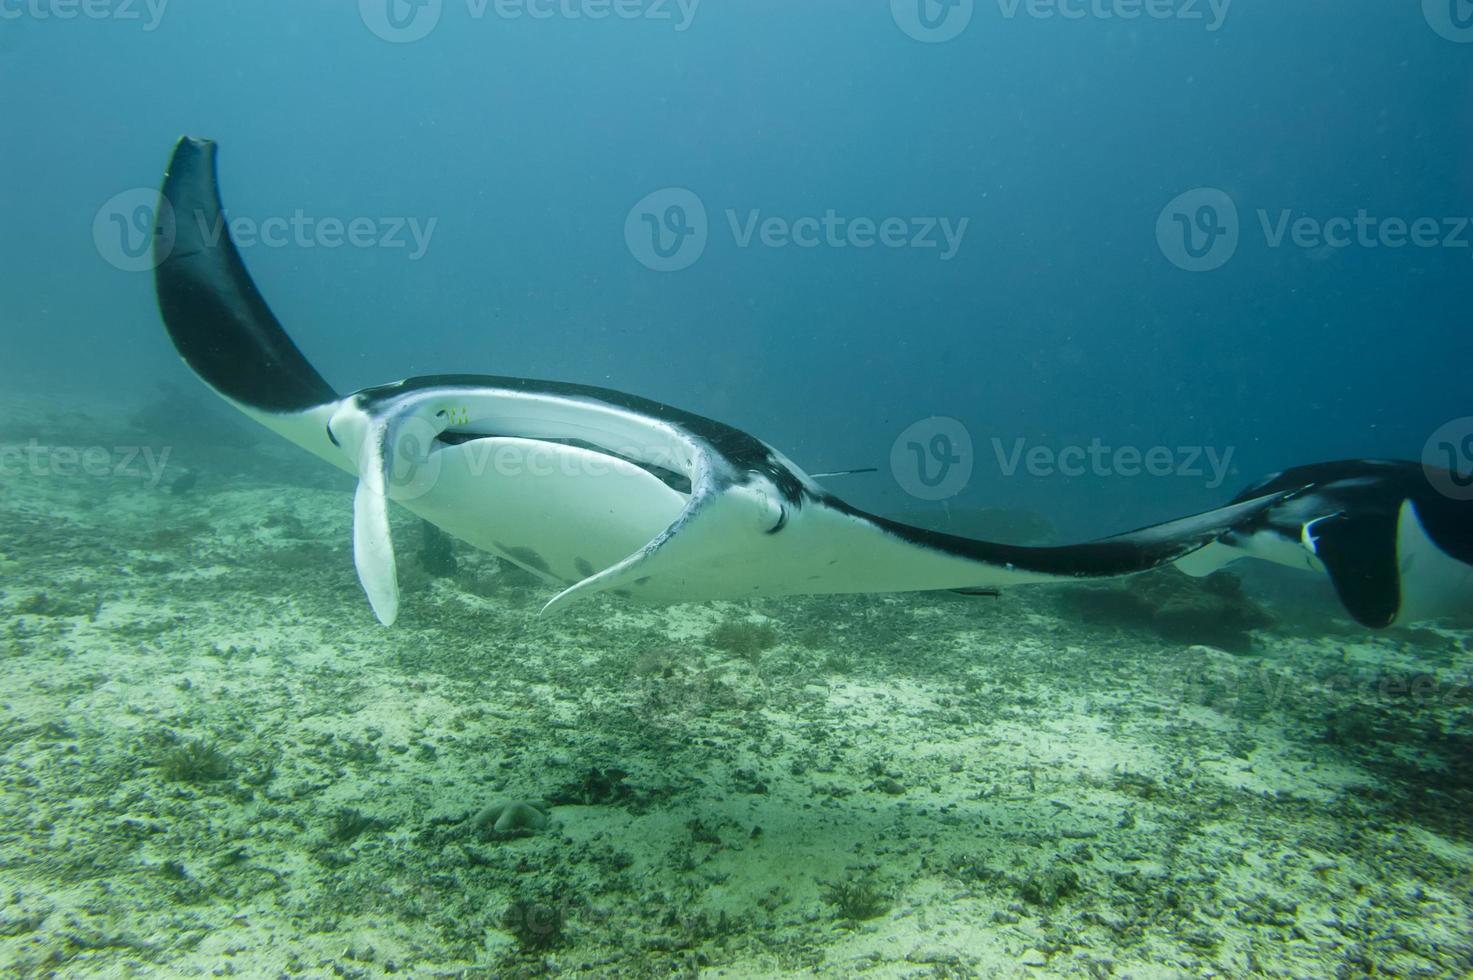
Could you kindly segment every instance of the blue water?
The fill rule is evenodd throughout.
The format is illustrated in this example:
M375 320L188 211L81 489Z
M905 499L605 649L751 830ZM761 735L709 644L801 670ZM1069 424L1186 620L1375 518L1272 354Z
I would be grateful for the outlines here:
M1246 3L1220 11L1181 0L1172 19L1006 15L1012 3L978 2L954 39L926 44L906 34L904 4L771 1L625 6L641 16L593 19L594 1L501 9L445 0L429 35L410 44L382 38L384 9L348 3L99 4L92 15L59 20L57 3L0 1L0 77L7 95L0 158L0 288L7 384L42 392L134 391L146 399L159 379L194 386L159 326L148 274L115 267L99 212L120 193L156 187L174 139L186 133L219 139L225 196L234 218L368 219L384 235L398 217L434 225L425 247L322 247L320 240L243 248L253 275L306 353L342 391L418 373L483 372L582 381L656 397L754 431L810 470L879 466L880 473L833 481L854 502L890 512L919 506L890 465L892 444L907 426L935 415L957 419L972 439L973 473L947 506L1030 506L1071 534L1112 530L1222 501L1255 476L1292 463L1372 454L1417 458L1435 428L1467 412L1471 230L1458 224L1473 212L1473 48L1436 4ZM958 248L741 246L730 219L823 217L967 220ZM1067 446L1199 447L1233 455L1227 474L1148 476L1004 472L998 456L1020 444L1054 453ZM1192 273L1173 264L1156 231L1168 201L1200 187L1223 191L1240 214L1235 252L1219 269ZM684 270L652 271L625 242L632 207L671 186L692 191L709 217L706 249ZM1262 226L1305 217L1320 223L1363 211L1374 218L1431 219L1439 242L1433 247L1273 243Z

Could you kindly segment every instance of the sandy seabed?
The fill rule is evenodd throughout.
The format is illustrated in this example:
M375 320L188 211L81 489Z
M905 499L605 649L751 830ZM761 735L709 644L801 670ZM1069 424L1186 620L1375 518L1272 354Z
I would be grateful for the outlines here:
M378 627L353 576L350 483L326 466L252 433L181 429L159 442L160 410L93 416L13 399L0 417L0 448L45 450L5 472L0 493L0 972L9 976L506 976L1241 977L1469 976L1473 956L1473 640L1451 628L1368 634L1334 616L1163 576L1110 586L1020 591L992 600L929 595L801 599L646 608L603 597L551 621L536 616L549 588L488 556L457 546L451 568L426 560L418 521L395 515L406 598L398 626ZM156 481L145 453L121 467L127 447L171 451Z

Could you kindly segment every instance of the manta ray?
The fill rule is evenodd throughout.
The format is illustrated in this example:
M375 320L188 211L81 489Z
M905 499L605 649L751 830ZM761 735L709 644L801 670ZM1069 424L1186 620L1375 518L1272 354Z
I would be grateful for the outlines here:
M1382 627L1407 615L1400 544L1420 534L1458 575L1454 592L1469 594L1469 514L1407 489L1396 507L1355 481L1376 482L1383 469L1292 470L1219 509L1089 542L1047 547L1008 545L930 531L871 514L845 503L773 447L738 428L653 400L584 384L471 374L414 377L341 395L318 373L283 329L252 280L223 219L215 142L187 137L178 143L164 179L159 212L176 216L172 242L156 235L155 286L162 319L178 353L203 382L245 415L357 478L352 537L357 576L380 623L394 624L401 601L388 508L391 500L451 535L531 573L557 590L542 609L548 614L605 591L653 604L784 595L944 591L990 595L1003 586L1132 575L1174 563L1202 575L1243 554L1283 561L1283 542L1298 533L1309 565L1328 569L1350 611L1369 625Z
M1241 522L1210 545L1175 562L1178 568L1194 576L1209 574L1245 556L1327 575L1345 610L1360 624L1372 628L1473 614L1473 495L1459 492L1473 481L1429 464L1397 460L1352 460L1293 467L1254 484L1235 499L1242 502L1293 489L1289 496Z

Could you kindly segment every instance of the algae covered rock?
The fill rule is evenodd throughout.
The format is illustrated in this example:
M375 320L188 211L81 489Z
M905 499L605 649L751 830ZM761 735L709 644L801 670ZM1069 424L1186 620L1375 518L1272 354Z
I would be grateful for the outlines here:
M212 740L205 738L196 738L180 742L165 751L159 760L159 770L163 779L170 782L201 783L220 781L230 778L235 769L228 755Z
M1067 613L1095 623L1155 632L1161 639L1176 643L1201 644L1239 653L1248 652L1252 646L1251 631L1272 625L1271 617L1244 594L1239 579L1222 571L1198 580L1173 569L1163 569L1116 582L1070 588L1062 593Z
M1018 883L1018 891L1021 898L1030 904L1044 908L1053 908L1080 891L1081 885L1080 877L1073 869L1064 865L1055 864L1029 874Z

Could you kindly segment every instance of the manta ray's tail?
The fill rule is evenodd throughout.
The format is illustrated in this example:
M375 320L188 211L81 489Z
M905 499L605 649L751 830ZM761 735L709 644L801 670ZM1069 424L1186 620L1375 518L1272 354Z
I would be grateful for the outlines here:
M265 413L294 413L337 400L339 396L311 365L282 328L253 283L227 229L216 177L216 143L187 136L177 144L164 181L158 212L159 229L155 237L155 269L157 300L172 342L187 364L218 393L246 408Z

